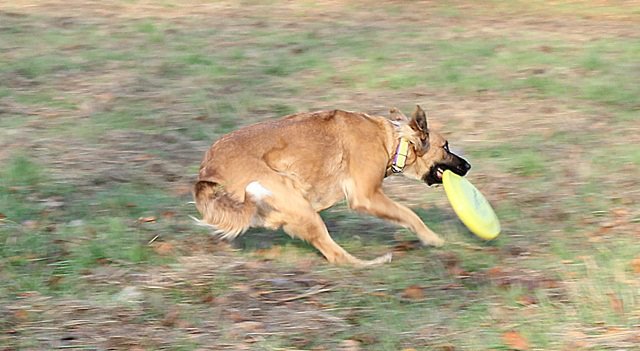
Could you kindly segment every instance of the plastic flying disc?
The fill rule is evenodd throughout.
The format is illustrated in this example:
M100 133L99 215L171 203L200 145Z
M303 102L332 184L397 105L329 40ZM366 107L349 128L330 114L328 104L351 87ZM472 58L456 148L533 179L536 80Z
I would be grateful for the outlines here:
M469 230L481 238L487 240L493 239L501 232L500 224L498 219L490 204L475 186L466 179L446 169L442 176L444 188L450 203L456 214Z

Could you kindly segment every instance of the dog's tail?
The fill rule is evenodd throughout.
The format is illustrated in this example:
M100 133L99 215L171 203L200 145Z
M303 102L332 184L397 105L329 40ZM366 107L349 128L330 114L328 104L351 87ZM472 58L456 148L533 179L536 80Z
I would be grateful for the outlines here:
M243 203L235 199L228 193L224 189L220 184L210 181L200 180L195 185L193 191L196 207L203 217L202 221L192 217L195 220L200 224L214 228L216 234L220 235L224 239L232 240L243 233L250 227L259 222L258 214L259 204L264 197L271 196L271 192L256 181L249 184L245 189L246 195Z

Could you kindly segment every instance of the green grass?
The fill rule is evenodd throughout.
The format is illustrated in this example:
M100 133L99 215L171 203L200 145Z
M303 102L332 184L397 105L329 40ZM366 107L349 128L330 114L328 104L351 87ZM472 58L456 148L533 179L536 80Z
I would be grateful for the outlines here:
M365 350L507 350L502 333L515 330L528 340L531 350L575 349L575 341L592 343L584 349L624 349L608 333L633 333L638 323L637 275L630 262L638 258L636 174L640 165L636 127L640 102L640 40L621 28L638 19L639 10L621 3L547 2L433 3L420 6L298 2L284 5L277 1L243 1L228 7L213 3L194 8L169 0L156 4L120 0L117 14L106 18L84 8L64 15L38 1L28 11L7 3L0 6L0 281L0 345L13 349L51 349L67 335L60 324L83 319L76 337L89 348L119 348L116 325L125 327L133 340L149 342L148 349L248 348L252 350L337 349L347 340L357 340ZM370 270L328 266L311 245L288 237L284 232L253 229L229 247L210 238L206 229L194 226L187 215L197 215L188 193L203 152L217 137L250 123L315 108L343 108L374 113L416 103L429 104L453 142L459 139L474 167L470 179L489 195L503 227L502 235L489 243L476 238L454 216L441 189L424 189L425 194L406 201L429 226L448 240L444 248L418 248L396 253L393 263ZM336 241L359 258L373 258L416 236L406 230L369 216L353 213L342 204L321 213ZM124 303L117 296L127 286L140 290L142 303ZM403 294L410 285L424 288L424 299L409 299ZM319 285L330 291L304 295ZM76 301L87 301L88 307L75 310ZM512 115L523 123L501 123ZM630 213L616 217L613 210L622 208ZM179 311L173 321L168 311ZM498 23L494 32L486 23Z

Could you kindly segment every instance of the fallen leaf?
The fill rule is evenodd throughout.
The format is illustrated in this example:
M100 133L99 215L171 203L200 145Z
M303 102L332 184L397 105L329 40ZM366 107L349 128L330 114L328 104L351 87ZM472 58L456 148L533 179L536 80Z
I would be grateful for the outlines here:
M550 46L544 45L541 46L537 49L542 52L549 53L554 51L554 48Z
M352 335L352 339L362 344L367 345L372 345L378 343L378 336L369 334L363 333L360 334Z
M526 338L525 338L519 333L515 331L509 331L504 333L503 333L502 337L503 343L512 349L519 350L528 350L529 348L528 342Z
M261 256L266 259L274 259L280 257L282 254L282 247L280 246L272 246L272 247L264 249L259 249L255 251L255 254Z
M410 299L419 300L425 298L425 293L423 288L417 285L412 285L406 288L405 288L402 294L403 297Z
M142 154L132 158L131 162L132 161L137 162L142 162L150 160L154 158L152 155L148 154Z
M167 210L162 213L162 217L166 219L170 219L174 217L175 217L176 213L175 211Z
M606 295L608 295L610 299L610 305L614 312L618 313L619 314L623 314L624 312L624 304L622 299L621 299L613 293L610 293Z
M172 307L165 315L161 322L162 325L166 327L170 327L175 326L176 322L177 321L179 317L179 313L177 309L173 308Z
M636 258L631 261L631 265L634 272L640 274L640 257L639 257L637 258Z
M25 310L21 309L14 312L14 317L19 320L22 321L24 321L28 319L29 317L29 313Z
M485 271L486 274L489 279L494 280L498 280L502 279L506 276L508 275L508 271L507 271L502 268L498 266L495 266Z
M153 249L157 254L162 255L167 255L171 254L173 250L173 246L171 243L165 242L158 242L160 243L156 243L153 247Z
M48 286L53 287L57 287L60 283L63 278L63 276L57 275L52 275L47 281Z
M383 298L389 298L390 296L390 295L384 292L380 291L376 291L369 294L372 296Z
M461 262L460 258L455 254L453 253L442 253L437 256L438 259L446 269L451 269L451 268L460 266Z
M143 223L147 223L156 222L157 218L152 216L148 216L150 217L142 217L138 218L138 222Z
M400 254L421 248L422 246L421 242L418 240L408 240L404 241L401 241L394 245L393 250L394 254Z
M517 303L523 306L527 306L536 304L537 303L537 299L533 296L529 295L522 295L517 299Z
M468 272L463 269L459 266L454 266L449 268L448 267L447 271L450 275L458 279L465 279L471 277L471 273Z
M191 194L192 190L192 186L189 184L178 184L180 185L176 185L171 189L173 194L177 196L182 196Z
M5 215L2 213L0 213L0 220L6 219L7 218L6 215Z
M249 320L248 319L248 317L238 312L237 312L233 311L235 312L231 312L226 316L234 322L237 323L245 321Z
M631 213L625 208L615 208L610 211L614 216L618 218L622 218L627 216Z

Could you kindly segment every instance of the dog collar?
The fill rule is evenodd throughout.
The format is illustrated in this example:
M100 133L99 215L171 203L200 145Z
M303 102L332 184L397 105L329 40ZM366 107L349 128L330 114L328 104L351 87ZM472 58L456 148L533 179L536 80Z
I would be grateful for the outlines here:
M400 138L399 143L396 150L391 168L393 173L401 173L405 166L409 148L409 141L405 138Z

